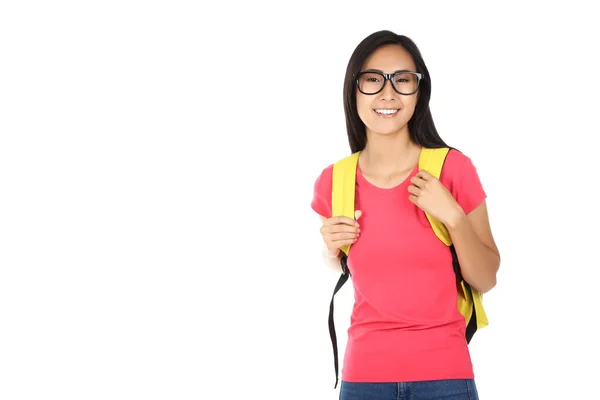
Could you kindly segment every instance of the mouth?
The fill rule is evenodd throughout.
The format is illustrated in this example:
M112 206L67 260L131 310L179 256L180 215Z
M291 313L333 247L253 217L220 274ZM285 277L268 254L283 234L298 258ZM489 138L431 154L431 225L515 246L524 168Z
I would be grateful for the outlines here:
M386 118L390 118L394 116L398 113L399 109L374 109L374 112L378 114L381 117Z

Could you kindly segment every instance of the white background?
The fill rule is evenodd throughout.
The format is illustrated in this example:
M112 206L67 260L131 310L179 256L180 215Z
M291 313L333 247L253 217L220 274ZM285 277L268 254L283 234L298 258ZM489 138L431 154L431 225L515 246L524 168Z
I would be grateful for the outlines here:
M421 50L432 77L431 109L439 132L446 141L473 158L487 192L492 227L503 258L497 287L484 298L491 325L478 333L470 346L481 399L596 399L599 349L597 321L598 218L597 175L598 98L597 21L587 2L495 2L361 2L233 3L215 4L168 1L40 2L6 1L0 7L0 399L336 399L331 345L327 325L329 301L338 276L322 264L318 218L310 207L314 181L322 169L348 152L342 103L342 80L351 52L366 35L385 28L411 37ZM341 363L352 300L350 283L335 298Z

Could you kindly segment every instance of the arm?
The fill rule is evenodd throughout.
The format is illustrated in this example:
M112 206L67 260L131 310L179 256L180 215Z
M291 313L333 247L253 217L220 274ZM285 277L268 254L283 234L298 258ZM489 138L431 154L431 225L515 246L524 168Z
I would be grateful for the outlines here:
M469 283L473 289L485 294L495 286L500 263L500 256L491 231L487 209L487 205L484 201L467 215L458 205L456 216L446 224L454 244L461 268L461 272L465 281Z
M342 253L338 248L337 254L333 254L329 252L326 245L324 243L322 253L325 264L335 272L342 273L341 263L340 258ZM327 219L319 214L321 224L324 224Z

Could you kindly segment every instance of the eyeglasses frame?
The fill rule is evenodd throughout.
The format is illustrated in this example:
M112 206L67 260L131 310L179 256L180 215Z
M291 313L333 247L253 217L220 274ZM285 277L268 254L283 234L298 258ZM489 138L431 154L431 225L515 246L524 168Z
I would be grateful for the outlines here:
M355 81L357 88L362 94L369 95L375 95L379 93L384 89L387 82L389 80L392 87L398 94L405 95L411 95L415 94L418 90L420 86L420 82L423 76L420 72L404 71L399 71L389 74L377 71L363 71L358 74ZM381 76L384 78L384 82L380 90L374 93L367 93L363 92L360 88L359 81L360 77L365 74L376 74ZM394 84L392 79L396 76L402 74L411 74L417 76L418 80L416 88L412 93L402 93L398 91Z

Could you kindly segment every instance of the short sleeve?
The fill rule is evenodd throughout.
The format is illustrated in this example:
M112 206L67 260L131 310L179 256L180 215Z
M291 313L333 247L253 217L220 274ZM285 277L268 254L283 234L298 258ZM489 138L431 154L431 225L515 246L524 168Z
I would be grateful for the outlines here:
M333 165L330 165L322 171L314 183L313 196L311 206L314 211L325 218L331 218L331 199L332 179Z
M447 157L442 174L442 181L449 189L454 197L467 215L485 200L487 196L476 168L471 159L465 155L455 150L451 150ZM450 167L446 172L446 166Z

